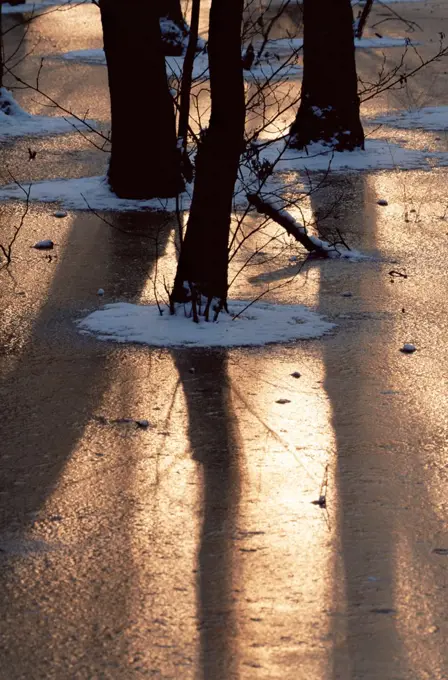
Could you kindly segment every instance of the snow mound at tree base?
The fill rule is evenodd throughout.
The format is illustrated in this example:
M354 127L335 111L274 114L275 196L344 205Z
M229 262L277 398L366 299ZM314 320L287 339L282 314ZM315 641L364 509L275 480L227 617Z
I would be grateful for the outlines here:
M176 315L170 315L168 308L160 315L157 305L139 305L127 303L109 304L76 323L81 333L95 336L99 340L121 343L134 343L160 347L223 347L256 346L289 342L320 337L333 329L335 325L323 319L320 315L301 305L287 305L259 302L232 300L229 304L229 313L222 312L216 322L201 321L196 323L179 308Z

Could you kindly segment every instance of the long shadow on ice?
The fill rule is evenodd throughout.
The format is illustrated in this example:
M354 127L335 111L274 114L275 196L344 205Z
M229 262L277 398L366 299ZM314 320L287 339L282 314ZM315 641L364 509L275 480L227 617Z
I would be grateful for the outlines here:
M393 509L394 489L391 454L381 449L382 442L390 435L382 425L377 412L378 374L373 340L382 321L382 314L372 301L372 291L380 298L383 277L379 264L324 263L320 291L321 309L327 311L329 306L344 316L336 335L322 344L326 375L325 388L331 402L336 454L330 510L335 534L335 551L332 592L329 597L332 607L333 678L356 679L362 677L410 677L397 625L395 597L395 571L394 546L397 527ZM367 175L360 174L346 179L346 194L338 209L339 220L329 217L323 225L330 229L340 224L348 241L371 255L376 255L375 197L369 194ZM311 196L314 216L324 215L335 191L330 187ZM342 291L350 291L351 297L341 297Z
M62 677L68 672L68 657L82 664L83 654L95 660L88 672L78 667L74 674L95 674L96 664L99 675L116 658L125 658L123 637L114 632L122 629L128 618L128 596L134 571L131 551L125 546L130 537L125 513L107 512L100 525L91 515L97 499L104 496L104 507L114 503L109 498L123 498L123 506L134 479L133 464L120 469L119 475L98 476L90 461L108 442L108 435L93 421L113 380L114 368L119 360L119 348L83 338L76 331L73 320L87 309L103 304L96 294L100 286L105 289L108 302L115 297L130 300L139 297L155 264L156 250L147 236L165 221L167 216L147 214L109 216L116 229L106 226L91 214L83 213L76 218L68 233L46 296L42 301L28 289L26 305L41 305L20 352L8 362L1 378L2 414L0 421L1 460L0 509L1 609L4 613L2 628L2 670L5 677L16 677L16 670L25 664L39 675L45 676L49 666ZM33 530L38 517L38 533L53 546L61 531L76 546L76 535L84 544L66 559L59 551L54 558L18 556L17 549L10 551L10 546L26 546L27 537ZM64 487L62 517L50 517L46 504L61 485L63 472L74 455L77 463L71 467L70 485ZM171 227L166 225L159 234L158 253L163 254ZM93 497L79 498L80 489L87 488L95 478L97 486ZM98 568L115 577L94 579L90 575ZM88 426L96 429L79 448ZM48 645L42 642L42 621L49 637ZM36 577L41 558L46 560L45 569ZM35 291L40 289L39 270L36 266ZM107 647L103 641L108 629L112 632ZM59 644L65 650L62 656L54 657ZM65 525L67 517L76 512L81 514ZM127 400L120 393L116 410ZM134 233L125 235L117 229L132 229ZM117 448L124 440L118 432ZM121 586L116 583L127 573Z
M197 614L200 632L200 657L201 675L203 679L225 680L236 676L239 660L235 604L238 575L236 560L235 538L237 534L241 483L241 465L239 440L236 417L233 410L227 372L227 352L223 350L197 353L173 352L174 358L183 387L188 411L188 433L193 457L201 464L203 475L202 524L198 554L197 597ZM194 375L188 372L193 362L195 369Z

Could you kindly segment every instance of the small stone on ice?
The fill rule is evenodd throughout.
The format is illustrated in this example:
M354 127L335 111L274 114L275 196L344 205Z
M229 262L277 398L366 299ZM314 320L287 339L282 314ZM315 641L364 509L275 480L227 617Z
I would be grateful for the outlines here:
M297 262L298 258L297 256L291 256L289 259L290 262Z
M193 374L195 373L195 369L194 367L190 367L189 372Z
M351 297L353 296L352 292L348 291L347 291L340 294L344 297Z
M296 371L292 373L291 372L291 377L297 378L297 379L301 377L301 376L300 372Z
M281 404L285 404L290 403L290 400L288 399L283 398L276 400L276 403Z
M379 199L377 202L378 205L382 206L386 206L388 205L388 201L384 199Z
M97 292L98 297L99 296L103 296L105 293L104 289L100 288L99 288Z
M58 210L53 213L54 217L61 218L62 218L66 217L68 213L66 211L62 210Z
M414 344L410 343L404 343L404 344L400 351L404 353L411 353L415 352L417 348L416 347Z
M150 424L148 420L146 419L141 419L135 421L139 428L148 428Z
M54 245L54 243L49 239L44 239L34 244L33 248L38 249L53 249Z

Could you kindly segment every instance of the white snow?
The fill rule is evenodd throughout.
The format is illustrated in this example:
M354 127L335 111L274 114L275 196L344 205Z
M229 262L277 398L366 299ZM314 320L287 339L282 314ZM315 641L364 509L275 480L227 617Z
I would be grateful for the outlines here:
M359 252L345 249L342 250L334 246L328 242L308 232L304 225L293 217L291 214L282 208L282 199L278 199L278 197L274 200L269 197L264 197L264 202L274 208L284 220L290 224L292 228L308 238L315 247L324 251L328 254L329 257L338 258L340 257L350 259L366 259ZM298 258L294 260L290 257L290 261L294 261Z
M303 67L296 63L292 63L282 64L282 60L278 61L254 63L250 71L245 69L243 73L246 80L258 80L271 79L275 80L292 78L301 75L303 71ZM103 49L85 49L83 50L76 50L61 54L60 57L66 60L87 63L98 65L106 65L106 59ZM208 53L198 53L194 59L193 75L193 79L208 78ZM182 74L184 58L183 56L169 56L165 58L166 68L168 76L173 76L179 79Z
M23 110L14 99L12 93L4 88L0 88L0 139L5 139L9 137L61 134L71 132L75 130L88 129L81 122L70 116L63 117L59 116L50 117L48 116L32 115ZM95 122L90 120L85 121L91 126L95 126Z
M375 124L384 124L395 128L414 129L420 128L427 130L441 131L448 130L448 106L435 106L433 107L425 107L412 111L404 111L377 117L370 123Z
M394 37L382 36L384 37L369 37L355 38L354 42L356 48L368 48L377 49L395 47L404 47L408 45L418 45L419 43L408 38ZM264 57L285 55L285 53L297 52L303 48L303 38L281 38L269 42L263 53Z
M93 0L41 0L41 2L26 2L16 5L11 5L5 2L2 6L2 14L28 13L34 13L55 7L59 7L63 8L70 7L74 7L81 4L91 3Z
M259 155L260 161L267 160L273 164L282 152L281 160L276 165L276 170L282 171L291 170L326 171L330 165L333 172L364 170L430 168L434 165L448 165L448 152L432 152L404 147L392 142L382 139L374 139L368 138L365 143L365 150L357 149L353 151L339 152L333 151L331 147L321 144L312 144L307 147L308 152L285 148L285 139L277 140L260 150Z
M408 2L406 3L415 2L425 2L426 5L426 0L388 0L384 0L384 4L388 5L391 4L403 2ZM365 0L352 0L352 5L355 6L362 6L366 5Z
M83 49L79 50L76 50L61 54L60 57L64 59L88 63L104 65L106 64L105 54L103 49Z
M22 184L26 191L30 190L30 200L45 202L61 202L67 208L71 209L86 210L89 206L95 210L105 210L132 211L148 209L156 211L175 211L176 199L161 199L141 200L119 199L110 189L105 176L80 178L48 180L35 183L31 185L27 184ZM0 189L0 199L15 199L22 200L26 197L24 191L14 183Z
M204 347L259 346L274 343L284 343L296 340L320 337L333 329L335 325L326 321L316 313L301 305L284 305L260 302L256 302L243 311L251 302L234 300L229 302L229 314L221 313L217 322L205 322L195 323L183 313L182 308L178 308L176 316L169 315L168 308L161 317L157 305L137 305L123 302L109 305L92 313L77 323L80 332L95 335L98 339L124 343L135 343L163 347ZM235 320L232 316L241 313Z
M259 159L274 163L281 152L281 160L276 164L274 176L265 186L263 198L268 199L269 190L274 189L278 195L282 188L282 172L291 171L328 171L329 164L333 172L362 171L400 168L405 169L419 168L430 169L433 165L448 166L448 153L423 151L404 147L379 139L366 139L366 151L358 150L350 152L334 152L328 146L317 144L308 146L308 155L302 151L285 148L285 140L281 139L259 150ZM37 182L31 185L23 183L21 187L30 192L30 200L53 203L61 203L66 209L85 210L91 208L95 210L134 211L143 210L166 211L173 212L176 208L176 200L156 198L145 200L119 199L110 189L105 176L48 180ZM0 187L0 200L24 200L25 196L23 189L16 184ZM240 184L238 188L239 193L236 200L237 205L246 205L245 192ZM182 209L188 209L190 202L190 195L186 192L180 196ZM341 256L357 259L359 255L353 251L341 251ZM255 180L252 184L249 176L245 178L247 191L254 191Z

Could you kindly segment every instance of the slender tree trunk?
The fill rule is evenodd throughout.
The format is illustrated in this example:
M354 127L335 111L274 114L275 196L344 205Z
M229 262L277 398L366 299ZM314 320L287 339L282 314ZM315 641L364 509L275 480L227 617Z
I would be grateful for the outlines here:
M360 120L353 29L353 16L350 0L304 0L304 71L300 107L291 129L291 147L302 148L313 142L323 141L332 144L337 151L350 150L359 147L364 148L364 135Z
M217 299L219 308L226 305L228 285L228 247L234 187L244 140L245 102L241 55L241 29L244 0L212 0L209 29L209 57L211 100L211 115L209 127L199 148L196 165L196 176L193 199L185 237L180 256L171 302L181 302L192 298L193 303L200 301L200 296L204 296L207 311L212 300Z
M177 147L174 109L167 81L158 17L152 3L139 0L101 0L100 5L110 90L112 121L112 149L108 177L111 188L119 197L144 199L176 196L182 188L180 169L180 155Z
M193 167L190 159L188 155L188 136L190 113L190 109L191 91L193 79L194 60L196 56L198 37L200 9L200 0L192 0L192 4L189 35L187 47L183 65L180 95L180 102L178 132L178 137L182 155L182 172L186 181L191 182L193 178Z
M355 33L355 37L359 39L362 38L363 32L370 13L372 9L374 0L366 0L366 2L359 17L357 28Z
M191 15L189 40L185 56L182 75L181 90L181 100L179 116L179 121L178 136L182 141L183 148L186 149L189 118L192 77L195 57L197 48L200 8L200 0L192 0L192 10Z

